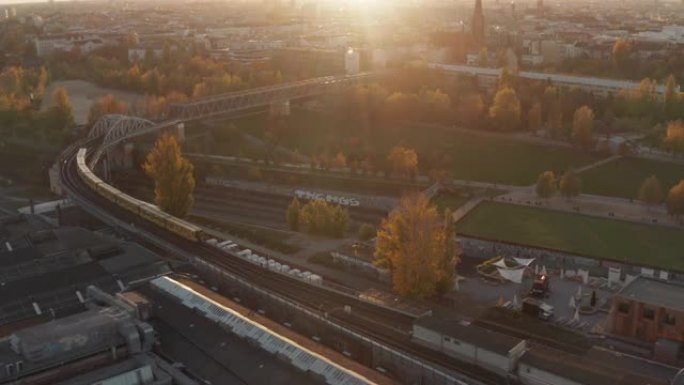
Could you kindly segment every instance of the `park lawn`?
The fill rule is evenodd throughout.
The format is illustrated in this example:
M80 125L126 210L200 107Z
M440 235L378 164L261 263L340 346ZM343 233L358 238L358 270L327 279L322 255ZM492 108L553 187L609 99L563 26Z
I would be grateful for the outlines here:
M320 113L298 110L294 110L287 124L289 133L283 136L280 141L282 145L308 155L321 153L327 148L331 148L333 153L343 148L345 142L352 137L360 137L362 142L361 146L364 150L386 155L393 146L401 145L413 148L422 154L438 151L448 154L452 159L451 177L457 179L516 185L529 185L534 183L541 172L549 170L560 173L569 168L575 168L590 164L601 157L570 148L551 147L511 140L504 137L495 137L459 132L443 127L394 123L381 123L368 130L361 129L354 123L332 121L330 116ZM233 122L237 128L261 138L267 124L265 116L254 116Z
M479 205L457 224L457 232L462 235L466 235L553 249L603 259L611 259L639 265L644 265L684 271L684 234L681 230L564 212L493 202L487 202Z
M432 199L431 203L435 204L439 212L443 213L445 209L449 208L452 212L456 210L466 203L470 198L461 195L450 193L441 193Z
M684 165L647 159L633 158L616 160L588 170L580 175L582 179L585 193L608 196L613 196L627 198L637 198L639 189L643 181L651 175L656 175L662 184L665 196L670 188L684 178Z

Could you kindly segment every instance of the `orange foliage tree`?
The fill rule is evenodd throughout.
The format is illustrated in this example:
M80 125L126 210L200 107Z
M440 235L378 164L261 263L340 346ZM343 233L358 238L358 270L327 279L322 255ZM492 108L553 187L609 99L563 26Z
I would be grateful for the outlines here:
M447 210L443 219L439 214L435 206L430 204L424 194L408 195L402 199L400 208L391 212L388 218L382 221L381 227L377 234L377 245L375 253L375 262L377 266L388 268L391 272L394 291L403 296L415 298L426 298L445 293L453 286L458 249L455 239L452 213Z

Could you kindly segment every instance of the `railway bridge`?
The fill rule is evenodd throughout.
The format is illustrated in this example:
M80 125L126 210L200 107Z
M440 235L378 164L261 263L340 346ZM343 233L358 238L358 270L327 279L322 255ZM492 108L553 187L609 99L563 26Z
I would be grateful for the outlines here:
M377 72L368 72L352 75L328 76L229 93L194 99L186 102L170 104L166 114L167 119L155 122L137 117L122 115L106 115L99 119L89 132L88 138L92 140L102 138L101 144L97 148L89 163L91 170L99 163L105 180L109 180L110 170L115 167L126 168L131 166L131 146L116 146L137 137L167 129L174 130L181 141L184 137L184 122L200 120L239 112L259 107L269 106L274 113L289 113L289 101L319 95L335 90L341 87L359 84L384 74Z

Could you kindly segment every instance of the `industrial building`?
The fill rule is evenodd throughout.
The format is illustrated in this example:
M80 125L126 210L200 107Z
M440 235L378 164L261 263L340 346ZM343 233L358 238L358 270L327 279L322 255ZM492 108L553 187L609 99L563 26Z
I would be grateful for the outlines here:
M136 283L166 274L172 271L167 263L149 251L136 244L121 241L111 237L75 227L52 228L38 217L29 215L19 215L0 219L0 281L2 285L0 292L0 338L9 335L15 330L78 313L86 309L85 292L88 285L94 285L109 293L116 293Z
M0 384L19 381L23 384L39 385L45 384L79 385L84 384L115 384L125 380L127 384L142 385L170 385L175 384L192 385L196 382L153 353L156 336L152 326L139 318L140 311L122 296L115 298L90 285L85 297L88 310L16 331L0 340Z

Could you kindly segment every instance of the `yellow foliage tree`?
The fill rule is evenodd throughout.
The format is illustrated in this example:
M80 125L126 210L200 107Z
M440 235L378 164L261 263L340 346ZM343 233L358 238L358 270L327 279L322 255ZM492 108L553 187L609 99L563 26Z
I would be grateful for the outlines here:
M441 218L435 206L430 204L424 194L408 195L402 199L400 208L391 212L388 218L382 221L381 227L377 234L377 245L375 253L375 264L390 269L392 276L393 290L403 296L415 298L426 298L445 293L452 287L456 264L458 260L453 223L450 219L451 213L447 214L446 222Z
M153 149L147 156L142 168L155 181L155 203L164 211L178 217L185 217L189 212L194 202L193 193L195 186L195 180L193 174L194 166L182 156L180 148L174 136L165 132L157 141Z
M388 160L397 174L409 177L413 176L417 173L418 159L416 151L412 149L399 146L392 148L388 156Z
M490 117L496 125L497 129L509 131L517 128L520 122L521 110L521 104L514 89L507 86L505 86L499 89L490 108L489 113Z
M680 120L672 121L668 123L665 139L664 137L663 141L663 147L664 149L673 153L684 153L684 123Z

